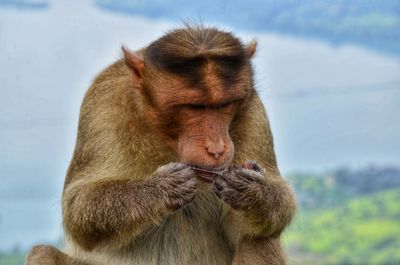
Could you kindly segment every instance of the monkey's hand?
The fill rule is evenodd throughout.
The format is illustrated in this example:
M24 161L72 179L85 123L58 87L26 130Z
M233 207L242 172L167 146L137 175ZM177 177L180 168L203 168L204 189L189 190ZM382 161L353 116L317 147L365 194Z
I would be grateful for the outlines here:
M234 209L243 213L243 217L252 229L251 234L262 235L279 235L290 222L295 210L295 202L293 192L284 180L280 177L267 177L264 170L254 161L245 161L241 167L236 166L227 171L214 182L213 189L217 196L220 198Z
M156 179L157 184L163 193L167 209L176 210L180 208L186 204L191 202L195 198L195 193L198 183L193 170L188 165L181 163L174 162L166 165L162 166L155 171L154 179Z
M246 161L243 165L243 167L234 166L228 170L214 182L213 188L216 195L236 210L247 210L255 207L262 202L262 199L264 195L266 183L263 171L260 166L253 161Z

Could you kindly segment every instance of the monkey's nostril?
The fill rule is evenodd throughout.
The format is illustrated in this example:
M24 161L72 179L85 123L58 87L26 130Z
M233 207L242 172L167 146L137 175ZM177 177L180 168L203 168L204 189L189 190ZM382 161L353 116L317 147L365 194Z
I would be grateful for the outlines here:
M216 160L217 159L224 153L224 147L220 148L211 147L210 149L210 147L206 147L206 149L209 155L213 156Z
M222 138L221 138L217 140L207 139L205 144L205 148L209 155L217 159L225 152L225 144Z

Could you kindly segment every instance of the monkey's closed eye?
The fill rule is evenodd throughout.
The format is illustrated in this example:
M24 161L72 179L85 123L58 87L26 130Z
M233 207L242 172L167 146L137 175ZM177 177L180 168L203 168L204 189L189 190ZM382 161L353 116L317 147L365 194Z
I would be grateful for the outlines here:
M226 108L230 106L239 104L242 100L243 99L236 99L220 104L216 105L215 108L216 109L222 109Z
M188 105L183 105L187 108L194 110L205 110L206 108L206 106L205 105L197 104L186 104Z
M216 109L222 109L227 107L233 104L235 102L228 102L226 103L221 104L217 106L216 105Z

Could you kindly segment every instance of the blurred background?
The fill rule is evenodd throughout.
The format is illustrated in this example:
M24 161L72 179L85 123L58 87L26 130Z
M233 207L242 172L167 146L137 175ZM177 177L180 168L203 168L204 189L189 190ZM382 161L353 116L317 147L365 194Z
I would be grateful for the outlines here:
M169 30L181 26L183 19L196 20L233 32L245 41L258 39L259 47L255 61L257 88L270 117L280 169L297 192L299 204L299 212L295 221L283 236L291 264L400 264L400 15L400 0L325 0L257 0L235 1L207 0L198 1L146 0L0 0L0 265L22 264L25 253L33 244L42 243L60 244L62 236L61 215L61 195L65 173L74 147L80 105L83 95L93 78L100 70L119 58L121 43L137 50Z

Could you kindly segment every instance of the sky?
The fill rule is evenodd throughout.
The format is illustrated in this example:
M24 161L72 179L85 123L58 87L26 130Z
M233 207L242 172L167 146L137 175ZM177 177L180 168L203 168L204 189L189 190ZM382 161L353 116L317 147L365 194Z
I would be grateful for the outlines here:
M0 187L0 249L9 248L16 244L28 246L34 242L55 241L61 235L60 200L64 176L74 148L80 103L87 88L97 73L121 56L120 47L123 43L132 49L141 48L167 31L182 24L175 21L157 20L131 15L121 15L96 8L87 1L78 2L56 1L47 9L39 10L0 8L0 114L0 176L2 183ZM338 46L319 40L267 32L256 32L236 30L226 25L219 25L224 29L233 31L245 41L255 38L259 44L254 64L256 72L256 86L269 114L280 169L285 174L297 171L321 171L343 166L383 165L390 164L398 165L400 160L399 118L400 110L400 59L397 55L381 53L363 47L347 44Z

